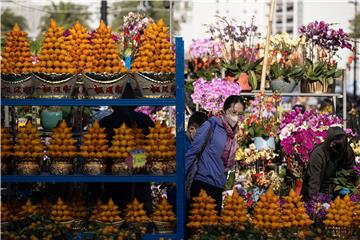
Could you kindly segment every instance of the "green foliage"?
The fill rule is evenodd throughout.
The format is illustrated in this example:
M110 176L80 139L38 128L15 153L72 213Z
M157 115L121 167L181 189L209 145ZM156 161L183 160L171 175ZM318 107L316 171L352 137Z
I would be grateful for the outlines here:
M257 89L257 85L260 78L262 67L260 64L263 60L263 58L259 58L258 60L249 63L247 58L243 57L239 57L234 63L223 62L222 65L226 70L229 73L236 78L238 78L239 77L241 73L247 73L249 77L249 82L253 89Z
M214 61L210 63L210 65L206 68L204 68L202 67L204 63L199 63L198 66L198 68L196 68L196 64L195 60L193 60L188 62L188 65L190 77L191 79L195 79L202 78L209 81L216 77L219 77L221 74L221 69L219 64Z
M230 190L234 187L236 179L235 172L236 171L231 171L228 176L225 188L226 190Z
M303 67L298 65L294 65L287 67L283 66L283 64L281 63L275 63L270 66L270 72L269 74L270 80L275 80L280 79L285 81L289 81L289 79L292 79L296 81L297 82L301 79L304 73L304 69Z
M59 26L63 26L66 29L71 27L78 20L83 26L88 27L87 22L90 18L91 14L88 10L88 6L84 5L76 4L69 2L63 2L61 1L57 4L51 1L51 5L45 6L43 10L47 12L47 14L41 17L40 22L39 28L41 29L41 32L45 32L48 28L50 23L50 19L54 19Z
M118 30L123 23L123 17L127 15L130 12L139 12L138 7L142 1L138 0L134 0L132 1L122 1L114 2L113 7L115 13L114 19L111 24L114 29ZM146 14L149 17L157 21L162 18L164 22L167 26L170 26L170 10L164 7L163 1L149 0L150 8L142 12ZM174 32L180 30L179 19L176 19L174 15ZM179 2L174 0L174 9Z
M354 193L357 194L358 192L357 188L353 182L352 179L354 177L355 173L353 169L345 170L344 168L343 170L336 172L336 176L333 180L335 187L334 191L336 192L342 190L340 189L346 188L350 190L350 193Z
M304 79L306 79L311 82L313 82L320 81L322 84L327 83L331 85L335 82L336 78L338 78L343 75L343 71L338 69L336 64L332 65L327 64L327 63L322 61L314 63L309 59L306 59L305 66Z
M41 41L37 40L30 40L30 50L33 55L38 55L36 54L40 51L41 45Z
M28 30L28 26L25 17L16 15L16 14L11 11L11 9L7 8L1 13L1 30L2 34L6 34L4 33L11 31L16 22L18 24L22 31L27 30Z

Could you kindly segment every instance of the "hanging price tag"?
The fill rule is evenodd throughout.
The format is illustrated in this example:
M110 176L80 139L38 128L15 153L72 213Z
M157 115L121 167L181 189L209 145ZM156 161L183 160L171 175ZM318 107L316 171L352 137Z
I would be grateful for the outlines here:
M144 167L146 164L146 159L145 150L141 149L137 149L129 152L132 158L132 166L133 168L137 168Z

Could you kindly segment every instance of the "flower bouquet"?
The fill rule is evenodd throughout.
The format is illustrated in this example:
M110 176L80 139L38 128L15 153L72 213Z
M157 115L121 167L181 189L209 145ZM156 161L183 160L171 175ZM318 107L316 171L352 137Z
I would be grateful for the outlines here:
M337 51L340 49L352 49L352 46L349 41L349 36L341 28L337 29L330 28L332 24L325 23L324 21L315 21L299 28L299 33L301 34L303 46L302 45L304 60L304 67L305 71L302 83L301 90L304 92L331 92L336 88L332 87L335 85L335 79L342 75L342 71L337 68L337 63L335 59Z
M122 52L124 52L124 58L129 57L133 58L134 57L139 46L141 37L144 33L144 29L150 24L154 23L154 20L152 18L148 17L144 14L129 12L128 15L124 16L123 21L122 29L121 29L123 33L123 40L124 48Z
M205 110L214 114L221 112L224 102L227 97L231 95L239 95L240 91L240 86L236 83L232 83L222 79L216 78L212 79L211 81L207 81L202 78L200 78L193 83L194 89L194 93L190 96L195 104L199 104L201 108Z
M231 81L237 81L242 87L242 91L248 91L252 89L256 89L258 80L260 78L261 68L260 64L263 60L259 56L259 46L256 42L260 37L260 33L258 32L258 28L254 23L254 18L249 26L246 23L239 25L235 19L230 20L225 17L218 17L218 21L211 25L206 25L210 34L212 39L218 42L223 55L223 59L222 66L226 69L225 73L228 80Z

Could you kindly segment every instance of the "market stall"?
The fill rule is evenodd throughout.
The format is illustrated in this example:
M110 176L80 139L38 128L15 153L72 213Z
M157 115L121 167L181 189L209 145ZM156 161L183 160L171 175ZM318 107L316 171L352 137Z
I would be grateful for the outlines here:
M161 20L154 24L153 20L145 30L141 46L133 57L131 74L118 56L116 42L110 29L102 21L97 29L89 35L85 28L78 23L66 31L52 20L46 33L40 53L34 64L30 59L29 45L26 39L26 34L16 25L8 35L6 46L2 54L2 106L10 106L12 114L7 114L10 128L2 128L2 172L1 179L3 189L2 208L2 238L7 239L135 239L180 238L184 235L183 206L183 167L183 126L184 122L183 73L184 46L182 38L176 38L176 54L168 40L168 29ZM176 118L166 122L177 128L170 127L157 121L146 137L141 129L123 124L115 130L116 134L108 141L104 128L100 126L98 121L83 125L82 118L68 122L57 115L59 109L53 114L42 112L40 124L35 116L20 125L16 115L16 106L69 106L81 108L88 106L175 106ZM128 182L133 183L150 182L159 184L172 183L177 184L176 206L171 205L157 194L153 212L144 211L144 204L135 198L123 210L110 198L102 201L91 198L85 191L88 187L81 183L108 183ZM121 98L127 83L138 84L139 96L133 99ZM48 196L45 191L52 191L54 187L59 189ZM106 158L114 159L113 164L108 166ZM28 199L25 203L21 197L22 193ZM155 41L156 47L147 47ZM105 167L110 167L110 173Z
M187 72L188 80L184 81L184 41L178 36L174 45L170 42L169 29L162 20L155 21L143 15L131 13L125 19L123 29L124 49L118 51L118 37L102 20L96 30L90 32L78 22L66 31L52 19L44 36L39 54L32 57L26 35L17 25L8 33L1 61L1 105L4 116L1 132L1 165L2 197L1 212L2 238L7 239L181 239L186 235L192 239L317 239L323 237L330 239L355 239L359 238L360 197L359 192L360 158L360 144L354 123L347 129L347 116L357 116L355 108L347 110L346 81L340 81L343 72L335 63L338 49L352 49L348 35L330 24L316 21L300 28L298 37L284 33L271 36L271 16L266 42L262 38L253 18L250 23L241 23L219 16L214 24L207 25L210 34L208 39L194 40L190 48ZM185 219L186 214L184 153L186 111L199 110L211 116L220 116L225 99L232 94L246 97L246 107L238 123L236 164L226 172L227 178L221 212L217 212L215 200L205 191L194 197L190 205L189 218ZM318 194L307 199L302 195L303 181L314 147L325 142L331 127L341 127L345 132L356 160L349 168L338 168L331 180L333 187L332 194ZM111 137L99 120L116 112L116 107L133 107L155 123L146 134L140 126L125 123L115 128ZM135 186L121 196L111 195L109 188L99 197L92 188L98 183L129 183L152 183L150 211L146 203L134 197ZM331 99L330 104L321 110L300 105L302 98ZM116 198L132 197L122 207ZM18 113L29 111L24 118L19 118ZM131 97L127 96L126 88L132 88ZM112 106L114 110L104 109L99 106ZM336 85L341 85L341 91L336 91ZM154 116L163 110L163 116ZM339 111L338 100L343 102Z

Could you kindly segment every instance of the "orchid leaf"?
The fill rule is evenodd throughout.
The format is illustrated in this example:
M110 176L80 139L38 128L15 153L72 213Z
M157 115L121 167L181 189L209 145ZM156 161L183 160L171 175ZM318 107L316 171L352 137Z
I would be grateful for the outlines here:
M334 78L338 78L342 76L343 75L343 71L341 70L339 70L335 72L334 77Z
M249 73L250 73L249 76L249 82L252 87L252 89L257 89L258 82L257 79L255 72L251 70Z
M226 186L226 190L231 190L233 187L235 183L235 172L230 172L228 177L227 179Z

